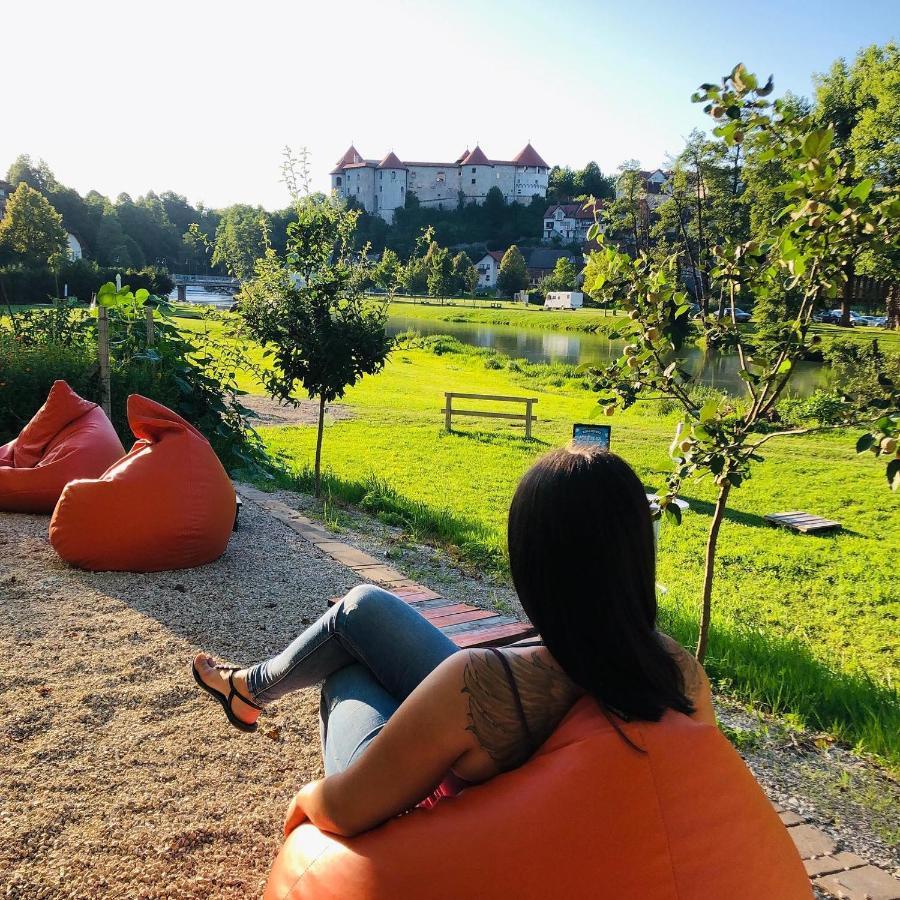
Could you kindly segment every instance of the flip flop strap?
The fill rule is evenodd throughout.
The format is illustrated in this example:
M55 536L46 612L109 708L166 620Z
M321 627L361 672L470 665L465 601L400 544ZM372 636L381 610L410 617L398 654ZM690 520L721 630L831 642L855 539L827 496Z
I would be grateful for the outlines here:
M257 704L252 700L244 696L236 687L233 680L235 673L240 669L234 668L229 671L228 679L230 687L230 692L228 701L230 707L235 696L247 705L257 710L262 711L263 707Z

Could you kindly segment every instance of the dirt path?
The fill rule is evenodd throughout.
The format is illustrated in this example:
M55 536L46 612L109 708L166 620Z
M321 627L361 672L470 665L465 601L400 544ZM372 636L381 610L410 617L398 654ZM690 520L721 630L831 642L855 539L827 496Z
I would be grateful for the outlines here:
M250 421L253 426L279 426L303 424L314 425L318 422L318 401L303 400L295 407L291 405L284 405L267 396L248 394L239 398L242 405L253 411L256 417ZM326 405L326 420L341 421L353 418L353 412L350 406L339 403L331 403Z

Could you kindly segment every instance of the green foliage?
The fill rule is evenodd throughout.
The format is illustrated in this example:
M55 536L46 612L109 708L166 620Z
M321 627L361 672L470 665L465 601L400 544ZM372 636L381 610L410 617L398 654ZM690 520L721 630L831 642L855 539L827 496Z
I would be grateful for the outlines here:
M452 260L450 284L450 292L456 294L471 294L476 288L479 276L475 267L467 253L459 252Z
M0 256L6 256L8 260L34 265L46 265L57 255L66 252L67 240L61 216L41 193L23 182L19 184L7 201L4 218L0 222Z
M385 306L366 303L361 292L364 265L353 260L351 243L359 212L349 210L336 198L305 198L296 201L296 220L288 226L288 243L284 258L280 258L271 247L256 264L254 276L240 293L240 309L250 334L271 351L272 366L261 376L270 394L290 403L298 386L320 401L319 424L315 469L317 495L319 490L320 456L325 404L343 396L345 391L365 375L377 372L383 366L392 343L385 333Z
M439 246L436 242L432 242L425 257L425 267L427 274L427 286L429 295L443 298L452 291L451 275L452 271L452 261L448 250Z
M267 241L267 226L264 212L261 208L244 205L236 205L227 209L223 214L218 226L213 247L212 264L224 266L228 273L243 281L252 276L256 260L262 258L265 252Z
M34 266L16 265L0 267L0 301L11 304L27 304L42 303L58 297L64 286L68 286L68 296L87 303L104 282L114 280L117 274L136 289L143 288L153 295L166 296L172 291L175 282L164 272L151 266L138 270L102 267L92 260L65 260L55 272L47 266Z
M242 393L235 380L238 369L246 366L246 348L237 335L213 336L208 329L198 329L188 337L166 313L166 304L142 289L133 293L127 286L117 292L112 282L101 286L98 301L110 310L112 422L127 447L131 439L126 416L126 398L133 393L143 394L174 409L207 437L227 469L236 475L259 476L271 467L255 433L246 424L245 416L250 413L238 401ZM61 301L54 308L17 312L0 323L0 441L13 438L44 401L54 380L63 378L84 398L100 402L96 317L92 312ZM154 317L155 340L151 347L147 340L145 305L151 301L158 305ZM216 324L218 334L226 320L210 309L206 314L207 321Z
M543 296L552 291L573 291L576 287L576 282L579 274L579 269L572 260L562 257L557 260L552 273L544 278L540 284L540 291Z
M613 177L603 175L596 162L590 161L582 170L574 170L568 167L555 166L551 168L549 175L547 199L548 203L565 203L581 197L593 197L599 200L615 198L615 181Z
M510 296L518 291L525 289L529 283L527 269L524 258L516 245L512 244L504 254L501 260L497 280L497 288L499 292Z
M704 84L693 97L718 124L713 132L729 150L751 139L761 160L776 160L789 177L781 189L787 204L761 240L732 239L712 249L713 275L732 309L737 297L766 298L796 293L799 306L769 324L765 334L758 333L754 347L746 347L746 337L731 317L705 316L699 326L701 344L711 350L736 352L749 397L746 407L737 408L712 398L699 405L690 392L696 377L670 358L683 337L679 324L690 308L679 282L677 253L659 261L640 251L634 259L606 245L591 255L588 290L629 311L630 321L621 331L629 340L620 359L595 373L599 400L611 413L617 405L626 408L648 393L677 399L685 413L669 449L674 465L660 509L678 522L681 518L672 501L687 477L709 475L720 489L708 541L698 653L702 659L708 642L716 543L729 492L750 478L752 463L762 461L761 446L779 433L770 431L767 422L811 342L809 330L813 311L836 297L846 282L848 265L866 247L897 243L900 199L891 195L877 197L870 178L860 179L833 146L833 132L777 101L766 100L773 88L771 77L764 85L740 63L718 84ZM888 379L883 385L889 396L848 398L843 419L870 422L870 434L859 439L888 460L888 482L900 485L900 462L896 457L898 386Z

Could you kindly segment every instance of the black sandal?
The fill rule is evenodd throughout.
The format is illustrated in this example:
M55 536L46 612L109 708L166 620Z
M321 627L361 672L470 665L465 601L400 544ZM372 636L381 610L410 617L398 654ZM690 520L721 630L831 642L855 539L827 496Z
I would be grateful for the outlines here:
M250 733L256 732L258 728L258 722L248 723L238 718L232 709L232 702L235 697L254 709L262 711L263 707L258 705L238 691L233 680L235 672L240 671L239 667L231 667L220 665L214 666L218 670L227 671L230 691L227 696L221 692L207 685L200 676L195 663L192 663L192 672L195 680L201 688L220 702L229 721L232 725L242 731Z

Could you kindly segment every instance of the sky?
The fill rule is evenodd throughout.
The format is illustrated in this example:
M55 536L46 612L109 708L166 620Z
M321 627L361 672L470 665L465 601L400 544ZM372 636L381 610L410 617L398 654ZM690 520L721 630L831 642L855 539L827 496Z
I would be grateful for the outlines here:
M328 190L328 173L352 141L364 157L381 159L390 150L409 160L452 160L478 142L490 159L509 159L530 140L548 163L580 167L593 158L606 173L631 158L652 169L678 150L691 129L707 123L689 96L700 82L717 80L740 61L763 78L774 72L777 92L812 93L812 73L827 70L836 57L852 58L862 46L900 39L900 0L756 0L723 4L693 0L555 0L418 0L331 0L158 0L154 2L29 0L5 4L0 26L0 109L0 175L20 152L46 160L57 179L84 194L93 188L109 196L171 190L215 208L239 202L280 209L289 203L280 172L282 148L308 147L313 189Z

